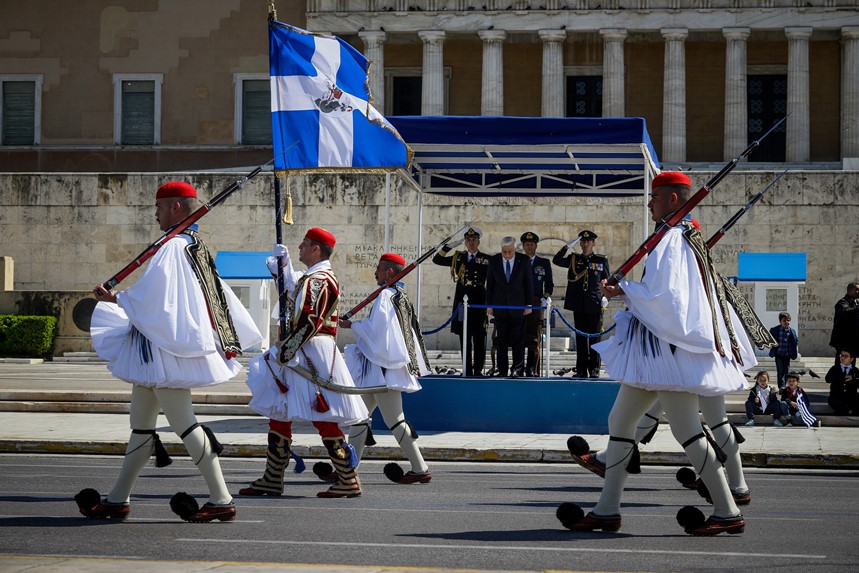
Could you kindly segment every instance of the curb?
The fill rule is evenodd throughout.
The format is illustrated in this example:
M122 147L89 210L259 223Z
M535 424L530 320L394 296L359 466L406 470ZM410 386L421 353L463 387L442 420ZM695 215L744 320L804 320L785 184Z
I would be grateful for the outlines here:
M480 449L431 447L422 449L423 458L433 461L480 462L562 463L576 467L567 450L541 449ZM75 441L61 442L38 440L0 440L0 453L33 454L120 455L124 455L128 443L113 441ZM741 455L743 466L759 468L788 468L859 469L859 454L780 454L752 453ZM689 466L688 458L681 452L641 452L641 465L652 465ZM224 444L223 457L265 457L267 447L263 444ZM374 447L365 451L365 459L380 460L403 460L400 448L388 447ZM295 445L294 452L302 457L328 460L327 452L323 446L307 446ZM188 455L183 445L165 442L164 446L171 455L179 457Z

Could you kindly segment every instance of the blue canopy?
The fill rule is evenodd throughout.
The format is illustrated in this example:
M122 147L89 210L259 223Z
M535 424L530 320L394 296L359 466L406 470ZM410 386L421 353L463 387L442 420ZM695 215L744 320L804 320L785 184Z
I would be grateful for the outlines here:
M658 160L642 118L553 118L531 117L401 116L387 118L414 151L413 176L426 192L459 196L641 196L649 190L649 182L658 171Z
M751 253L739 252L738 257L738 274L737 279L741 281L758 282L805 282L807 278L806 253Z

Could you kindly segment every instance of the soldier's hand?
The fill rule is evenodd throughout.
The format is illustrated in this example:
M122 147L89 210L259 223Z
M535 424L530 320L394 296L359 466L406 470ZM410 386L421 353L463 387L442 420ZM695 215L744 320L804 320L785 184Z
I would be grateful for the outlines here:
M446 244L445 247L448 250L456 248L464 242L464 238L461 238L456 241L449 243Z
M92 291L96 299L101 302L109 302L116 303L117 301L115 294L107 289L103 284L98 284Z

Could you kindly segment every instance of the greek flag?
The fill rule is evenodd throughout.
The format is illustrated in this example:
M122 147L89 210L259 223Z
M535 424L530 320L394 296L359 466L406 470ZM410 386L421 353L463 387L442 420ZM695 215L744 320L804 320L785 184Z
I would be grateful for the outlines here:
M340 38L315 34L278 22L271 22L269 30L272 129L276 170L303 171L391 171L409 166L413 153L396 131L370 103L367 72L369 63L364 56ZM284 149L290 150L281 156Z

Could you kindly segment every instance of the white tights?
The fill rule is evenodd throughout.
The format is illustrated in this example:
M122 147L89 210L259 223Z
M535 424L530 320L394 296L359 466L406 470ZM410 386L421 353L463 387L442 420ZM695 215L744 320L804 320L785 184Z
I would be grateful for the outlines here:
M731 490L741 493L748 493L748 487L745 481L739 449L739 445L734 436L732 426L726 423L727 417L724 395L709 397L699 396L699 407L705 421L711 429L716 443L720 446L727 456L724 466L727 476L728 485ZM654 418L659 418L664 411L661 403L658 399L640 420L636 427L634 440L637 443L650 432L654 424L658 423ZM596 455L598 460L605 463L606 455L606 450L600 450Z
M192 407L190 390L186 389L148 388L133 384L130 408L130 425L133 430L151 430L156 428L158 414L162 409L174 433L180 435L197 422ZM206 482L209 489L209 502L216 504L227 504L233 499L227 489L221 470L218 457L213 451L202 428L198 426L190 433L183 438L183 442ZM113 488L107 497L107 501L115 503L127 502L137 478L150 459L154 448L152 435L131 433L121 471Z
M698 412L698 395L678 392L652 392L622 384L608 420L610 436L632 441L635 437L636 425L645 412L652 406L657 399L661 402L675 439L682 444L703 432ZM686 454L706 485L714 502L714 515L718 517L732 517L740 514L729 490L725 475L710 444L703 436L685 446ZM632 451L633 444L625 441L610 440L606 453L606 466L605 483L598 502L593 511L598 516L620 515L620 501L627 476L626 463Z
M400 391L390 390L386 392L360 395L364 401L369 414L378 406L384 421L388 428L394 428L392 432L401 449L411 465L411 471L418 473L424 473L429 470L411 434L410 428L407 423L397 424L405 419L402 402L402 395ZM356 450L359 459L361 458L367 437L367 427L363 424L356 424L350 429L349 442Z

